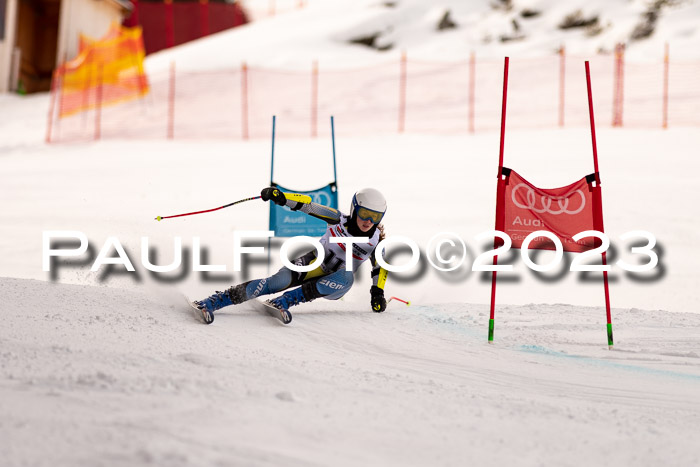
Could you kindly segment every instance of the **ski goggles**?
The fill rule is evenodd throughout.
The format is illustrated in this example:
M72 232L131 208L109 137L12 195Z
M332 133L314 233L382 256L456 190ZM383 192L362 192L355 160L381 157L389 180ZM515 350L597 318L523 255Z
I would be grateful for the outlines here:
M367 221L368 220L375 224L379 224L383 217L385 213L373 210L360 206L356 206L355 208L357 215L359 219Z

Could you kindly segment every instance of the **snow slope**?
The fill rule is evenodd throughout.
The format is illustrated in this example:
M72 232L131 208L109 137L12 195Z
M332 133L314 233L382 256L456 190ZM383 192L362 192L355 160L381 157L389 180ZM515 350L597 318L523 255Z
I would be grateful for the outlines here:
M16 297L0 304L4 322L0 330L0 432L4 465L94 466L99 465L561 465L698 465L700 454L695 435L700 413L700 347L697 342L700 314L634 310L619 314L617 349L608 351L596 310L568 305L506 307L494 346L486 343L487 307L465 303L407 307L391 304L386 314L375 314L349 303L316 302L300 309L289 327L242 306L219 314L211 327L195 323L186 304L168 290L125 290L4 278L0 280L1 295Z
M318 60L323 69L350 68L397 60L403 50L413 59L426 60L464 60L474 51L478 56L499 59L506 55L517 57L539 57L552 54L564 44L570 54L590 56L599 52L611 53L618 42L628 42L627 60L660 62L663 58L664 43L670 43L673 59L700 59L700 33L697 27L700 16L700 2L690 0L675 2L663 8L653 34L648 38L630 42L630 35L651 3L644 0L513 0L511 9L493 8L502 2L495 0L442 0L438 2L426 2L422 0L401 0L393 2L376 0L309 0L306 7L255 22L149 56L146 67L151 72L166 71L174 59L180 71L229 69L240 67L241 61L259 67L309 70L312 60ZM580 10L584 18L598 17L600 33L592 35L584 28L558 29L565 17ZM379 34L375 45L390 48L384 51L349 43L353 39ZM446 10L458 28L438 31L437 25ZM264 8L270 0L247 1L254 10ZM538 16L526 18L521 14L527 10L541 12ZM506 42L500 41L502 36L523 38ZM519 25L516 32L513 21Z

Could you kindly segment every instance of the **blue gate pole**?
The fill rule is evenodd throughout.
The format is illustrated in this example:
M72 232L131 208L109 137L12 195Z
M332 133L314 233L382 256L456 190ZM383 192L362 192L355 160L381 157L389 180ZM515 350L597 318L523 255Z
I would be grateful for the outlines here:
M336 159L335 143L334 130L334 117L332 116L330 117L331 123L332 141L333 155L334 177L334 181L336 185L336 191L337 189L337 180Z
M274 157L275 137L276 117L277 116L273 115L272 122L272 138L271 161L271 166L270 185L273 185L274 163ZM267 271L268 277L270 273L271 255L271 238L268 237L268 250L267 267ZM270 207L270 216L272 216L272 207Z
M271 166L270 185L274 184L273 183L274 165L274 160L275 138L275 133L276 117L277 116L273 115L272 120L272 140L271 161Z

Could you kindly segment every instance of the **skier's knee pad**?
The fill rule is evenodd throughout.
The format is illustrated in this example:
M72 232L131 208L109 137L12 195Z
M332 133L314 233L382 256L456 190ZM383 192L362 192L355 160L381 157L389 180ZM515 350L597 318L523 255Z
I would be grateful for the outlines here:
M270 277L251 281L246 284L246 293L249 300L259 296L277 293L289 287L292 282L292 275L290 270L286 268L281 268L278 272Z
M340 298L348 292L354 283L354 275L352 271L341 270L321 278L315 282L316 288L321 296L326 299L335 300Z

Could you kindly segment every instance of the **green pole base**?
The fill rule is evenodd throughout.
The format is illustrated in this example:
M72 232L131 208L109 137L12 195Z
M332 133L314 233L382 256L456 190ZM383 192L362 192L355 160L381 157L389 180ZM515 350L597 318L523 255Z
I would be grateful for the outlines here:
M613 336L612 325L613 324L609 323L607 325L607 335L609 349L613 347Z
M488 339L489 343L492 343L493 342L494 330L494 319L490 319L489 322L489 330Z

